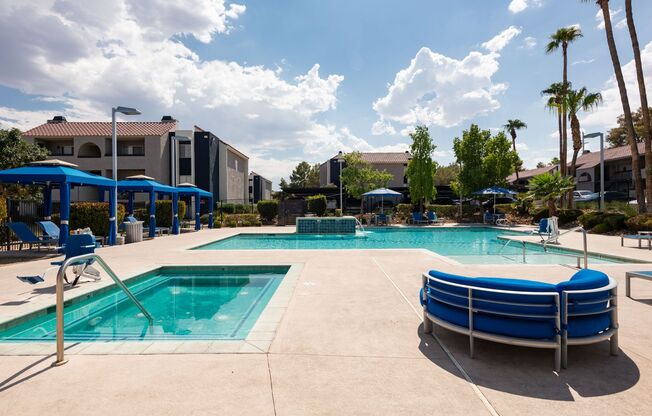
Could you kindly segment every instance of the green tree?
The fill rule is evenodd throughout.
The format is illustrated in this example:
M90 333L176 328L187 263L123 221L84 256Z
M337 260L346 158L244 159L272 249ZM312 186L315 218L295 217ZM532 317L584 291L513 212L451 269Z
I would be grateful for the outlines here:
M460 168L458 164L452 163L446 166L438 166L435 172L434 181L435 186L450 186L452 182L456 181L459 174Z
M559 165L560 163L560 161L558 157L553 157L548 165L551 166Z
M624 115L622 114L617 117L617 126L608 131L607 136L605 139L609 147L619 147L628 145L627 132ZM645 131L642 106L636 112L632 113L632 119L634 126L636 139L640 143L645 135ZM652 116L652 108L648 108L648 114Z
M34 161L46 159L49 154L48 150L37 145L31 144L23 140L21 132L17 129L14 128L10 129L0 129L0 170L8 169L22 166ZM35 197L39 194L33 189L22 186L12 185L2 185L2 194L6 197L13 197L17 198L28 197Z
M377 188L386 187L393 178L393 175L385 171L380 171L372 167L370 163L363 160L359 152L352 152L344 155L344 163L345 167L342 170L342 183L348 195L354 198L361 200L361 213L363 210L363 199L362 194Z
M571 131L573 143L573 154L571 164L570 176L574 177L576 172L576 163L578 154L582 147L581 129L579 120L577 116L580 111L589 111L598 106L602 101L602 97L600 93L588 93L586 86L578 90L569 90L564 99L565 108L567 109L571 127Z
M503 125L503 129L509 133L512 139L513 152L517 155L516 145L517 131L523 129L527 129L527 124L519 119L509 119L505 125ZM519 156L516 161L514 168L515 175L517 180L519 180L519 172L522 167L522 161Z
M536 164L536 168L543 168L547 166L544 162L539 162Z
M563 60L562 79L562 96L566 95L570 88L568 80L568 46L573 42L583 36L579 27L575 26L571 26L559 29L551 35L545 49L547 54L551 54L561 48ZM562 150L560 156L561 164L560 169L562 176L566 176L567 172L567 110L562 100L561 113L562 111Z
M554 216L557 212L556 205L556 200L570 190L574 189L574 181L572 177L562 177L558 171L554 173L546 173L533 177L528 183L528 196L532 198L545 202L547 204L550 216Z
M415 131L409 134L413 141L410 148L410 152L412 156L408 164L406 175L408 179L408 185L411 199L413 203L418 203L422 209L424 203L428 203L436 197L436 189L434 185L434 177L436 169L436 164L432 159L432 154L436 148L429 134L427 127L423 126L416 126Z
M307 162L301 161L294 169L289 177L290 181L289 188L296 188L319 187L319 164L311 165Z
M581 0L584 2L594 1L599 7L603 15L606 39L610 54L615 77L617 82L623 110L624 122L627 134L627 141L630 145L633 180L639 213L646 213L646 203L643 188L638 149L630 105L621 65L614 37L608 0Z
M279 185L280 189L284 192L287 192L290 188L290 186L286 180L282 177L280 178Z
M452 185L455 191L461 195L469 195L473 192L494 185L506 185L506 179L512 170L517 156L511 148L510 142L502 131L492 137L490 130L482 130L473 123L468 130L463 131L462 138L456 137L453 144L456 161L461 167L457 180Z

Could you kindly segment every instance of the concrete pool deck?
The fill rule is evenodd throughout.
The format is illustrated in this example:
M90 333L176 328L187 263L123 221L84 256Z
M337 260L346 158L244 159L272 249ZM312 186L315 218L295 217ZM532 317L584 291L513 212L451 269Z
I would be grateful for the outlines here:
M436 339L421 332L421 309L417 296L422 272L434 268L461 274L531 278L554 283L568 278L576 270L562 265L455 265L426 250L327 250L187 251L192 247L241 232L272 233L295 231L292 227L265 227L257 228L208 230L156 239L133 245L103 248L98 252L120 276L132 276L165 264L276 264L301 266L293 292L288 296L286 306L276 311L280 322L272 340L263 348L224 353L207 345L187 346L193 342L168 345L157 350L115 353L110 345L92 355L70 355L68 364L52 369L54 344L43 345L31 353L17 345L0 344L0 414L158 414L162 415L201 414L303 415L308 414L405 414L430 413L458 415L587 414L645 414L652 405L652 282L634 281L631 299L625 297L625 271L652 269L652 265L630 264L603 264L590 266L608 273L619 282L620 356L611 357L607 343L570 348L569 368L556 375L552 370L553 352L477 341L475 359L469 359L467 337L436 328ZM32 286L21 282L14 276L43 273L50 259L0 266L0 322L54 303L54 273L43 284ZM622 246L618 237L589 235L589 251L652 261L652 251ZM562 247L581 249L581 234L574 233L561 237ZM83 284L66 292L67 297L97 289L109 281Z

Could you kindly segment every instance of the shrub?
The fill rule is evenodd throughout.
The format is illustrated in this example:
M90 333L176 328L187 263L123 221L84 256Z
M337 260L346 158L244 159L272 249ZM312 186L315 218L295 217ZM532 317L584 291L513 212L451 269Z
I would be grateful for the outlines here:
M524 216L528 215L531 210L533 206L533 199L527 196L527 194L518 194L516 202L512 203L512 207L517 215Z
M609 226L611 230L623 230L626 226L625 222L627 218L626 215L618 213L610 213L605 216L603 223L605 223Z
M134 210L134 216L137 220L142 221L143 221L144 225L144 226L148 226L149 222L149 212L147 208L139 208Z
M245 213L249 213L250 212L247 205L243 204L235 204L234 207L234 213L239 214Z
M397 204L394 210L397 216L402 219L406 219L411 218L411 214L413 210L413 208L412 204Z
M602 234L608 232L612 230L608 224L606 223L602 223L598 224L591 229L592 232L598 234Z
M7 208L6 198L2 197L0 199L0 224L4 223L8 215Z
M533 222L538 223L542 218L546 218L549 217L548 212L548 208L541 208L532 212Z
M342 210L338 208L339 209L335 209L334 212L335 217L342 217Z
M224 203L220 205L219 208L223 214L234 214L235 212L235 205L231 203Z
M506 204L496 204L495 207L497 212L501 212L505 214L513 214L516 210L514 204L510 203Z
M70 220L69 224L71 230L89 227L95 236L107 236L109 232L109 202L80 202L78 203L72 203L70 209ZM125 215L125 207L119 203L117 206L117 224L122 223Z
M224 216L223 224L220 224L217 228L221 227L221 225L228 227L238 227L257 226L261 226L262 224L259 219L257 214L230 214ZM214 220L214 224L216 223Z
M603 222L605 215L606 214L596 211L586 213L579 217L579 221L582 226L586 229L592 229L599 224Z
M313 213L320 217L324 215L326 211L327 207L327 201L325 195L316 195L312 196L307 197L308 210Z
M562 225L570 223L577 221L579 217L583 215L583 211L578 209L563 209L558 211L559 224Z
M652 231L652 214L641 214L630 218L625 221L627 228L633 231Z
M207 225L209 221L209 214L205 213L207 214L202 214L200 217L200 223L204 225Z
M279 203L275 200L260 200L257 205L257 210L263 220L269 223L273 222L276 217L277 217L278 213L278 207Z
M160 227L171 227L172 223L172 200L156 200L155 203L156 221L156 225ZM181 219L185 217L186 210L186 206L185 201L178 201L178 218ZM145 209L149 210L149 207Z

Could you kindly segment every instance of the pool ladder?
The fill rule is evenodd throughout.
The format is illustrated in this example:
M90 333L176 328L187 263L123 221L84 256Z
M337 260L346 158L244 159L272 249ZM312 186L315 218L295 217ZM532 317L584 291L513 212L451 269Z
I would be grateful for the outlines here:
M583 233L583 252L582 256L572 255L574 254L556 253L557 255L562 256L572 257L577 259L577 268L581 269L581 261L583 258L583 268L588 268L588 255L587 232L582 226L578 226L559 234L558 237L571 232L580 231ZM507 239L506 243L501 248L498 254L504 257L503 250L513 242L521 242L523 263L526 263L526 248L527 244L532 244L536 245L538 243L531 242L529 243L524 240L515 240ZM548 253L548 241L544 241L541 243L544 252Z
M66 259L59 268L56 280L56 348L57 346L56 360L52 365L57 366L64 365L67 361L64 357L64 279L66 271L68 267L81 264L89 260L95 260L98 265L108 274L115 283L140 310L151 326L153 323L153 319L151 315L138 300L122 281L101 257L98 254L90 253Z

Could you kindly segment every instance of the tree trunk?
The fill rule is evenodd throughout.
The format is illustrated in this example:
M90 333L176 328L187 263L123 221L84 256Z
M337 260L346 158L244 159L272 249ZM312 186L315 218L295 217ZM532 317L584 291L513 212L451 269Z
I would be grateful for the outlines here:
M513 150L516 155L516 139L517 137L515 131L511 130L510 134L512 138ZM518 182L520 178L519 177L519 169L518 162L516 162L514 167L515 171L516 181Z
M556 216L557 212L556 211L556 207L554 199L548 199L547 203L548 207L548 217Z
M570 174L575 180L577 179L576 168L576 163L578 154L581 149L581 133L579 120L575 114L571 118L571 130L573 142L573 155L572 157ZM571 190L570 195L570 203L572 206L573 200L573 194Z
M559 160L559 171L562 176L566 176L561 172L564 172L562 166L565 166L565 163L562 163L563 155L563 146L564 142L563 140L562 125L563 127L562 120L562 110L560 106L557 110L558 114L559 141L559 151L560 155ZM563 207L564 198L563 194L560 198L560 203Z
M645 135L644 139L645 147L645 184L646 206L648 213L652 213L652 128L649 115L646 89L638 40L633 15L631 0L626 0L625 4L626 12L626 18L632 44L636 70L644 127Z
M642 178L640 170L639 155L636 139L636 135L633 124L631 110L629 104L626 87L623 76L614 38L608 2L608 0L598 0L603 14L607 41L618 86L622 104L628 141L630 145L632 161L632 173L639 213L646 213L645 197L642 186Z
M560 160L561 167L560 168L562 177L568 176L567 153L568 144L567 141L567 109L564 103L565 100L562 100L562 157ZM568 92L567 61L567 50L568 46L565 42L562 46L563 58L563 89L564 99ZM573 191L569 191L568 196L569 200L565 202L562 196L561 203L561 208L570 207L570 199Z

